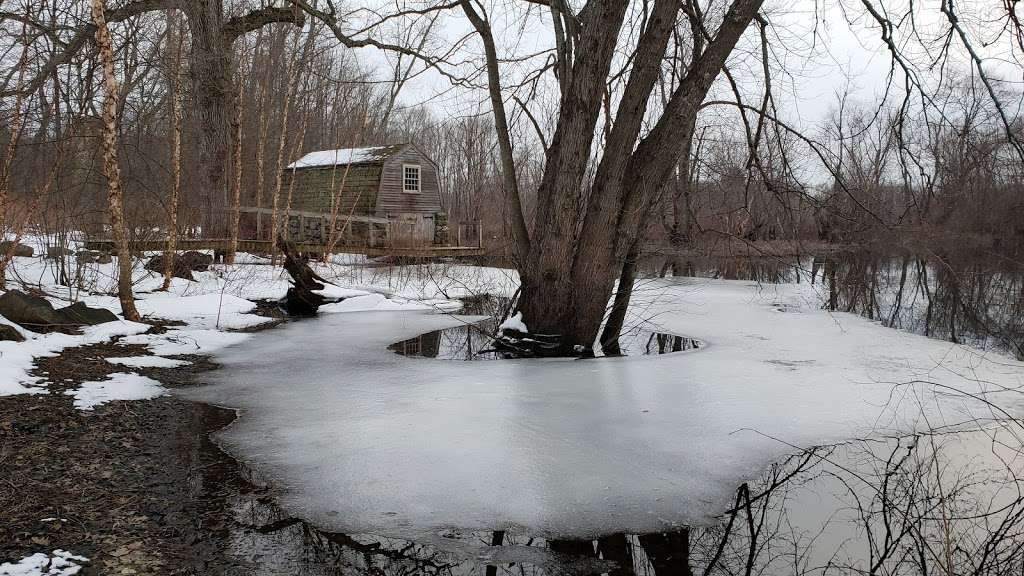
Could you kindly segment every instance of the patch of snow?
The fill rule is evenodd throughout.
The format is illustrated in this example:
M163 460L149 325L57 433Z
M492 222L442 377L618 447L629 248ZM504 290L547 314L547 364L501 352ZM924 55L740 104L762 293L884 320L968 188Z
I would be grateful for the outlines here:
M166 394L167 390L157 381L147 377L132 373L115 373L109 375L105 381L83 382L78 389L65 391L65 394L74 396L74 407L83 410L91 410L96 406L115 400L141 400L155 398Z
M66 348L104 342L116 336L141 334L151 327L145 324L119 320L92 326L84 327L81 335L72 335L60 333L40 334L22 329L22 333L27 339L23 342L0 341L0 396L19 394L33 394L46 393L46 389L39 385L41 378L29 376L37 357L54 357Z
M376 161L385 156L393 150L393 146L380 146L378 147L369 147L316 151L308 153L285 168L290 169L347 164Z
M360 290L342 287L332 284L325 284L325 288L321 290L314 290L313 292L330 299L337 299L350 298L360 296L364 296L371 293L364 290Z
M319 312L326 313L376 311L423 310L455 311L461 308L461 303L457 301L445 300L410 300L399 298L389 298L381 294L372 293L348 298L341 301L324 305L319 308Z
M108 362L114 364L122 365L135 368L172 368L192 364L189 361L180 359L172 359L154 355L153 356L115 357L104 358Z
M190 354L209 354L226 347L234 345L244 341L249 338L250 334L235 332L224 332L216 330L183 328L169 330L162 334L143 334L123 338L120 342L126 344L142 344L147 346L150 351L159 356L168 356Z
M522 313L517 311L514 315L504 320L498 327L499 332L505 330L512 330L524 333L529 333L529 329L522 319Z
M76 555L60 549L56 549L50 554L39 552L24 558L16 562L7 562L0 564L0 576L72 576L78 573L82 568L81 563L87 562L88 558Z
M219 435L224 447L261 469L284 488L283 504L326 529L414 538L447 527L485 531L519 526L531 533L568 537L585 537L615 532L648 532L705 522L728 506L737 486L797 447L911 431L927 425L940 426L993 417L978 395L1009 409L1024 387L1024 362L887 328L857 316L820 310L822 299L805 285L761 285L750 282L668 279L645 281L634 294L633 318L653 319L661 331L695 337L708 345L692 353L577 361L568 359L447 362L405 358L386 351L386 345L465 322L466 318L411 311L325 315L313 321L289 324L218 355L225 368L211 375L214 385L179 392L193 398L242 409L241 417Z

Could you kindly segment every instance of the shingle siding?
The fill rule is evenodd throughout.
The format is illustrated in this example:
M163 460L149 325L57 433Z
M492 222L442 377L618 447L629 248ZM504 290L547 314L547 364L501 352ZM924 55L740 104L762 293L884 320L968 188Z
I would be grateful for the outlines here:
M332 190L340 204L337 208L339 216L351 213L359 215L372 215L377 203L377 195L382 168L380 164L350 166L346 175L346 166L306 168L284 171L281 192L286 197L291 190L291 206L293 210L327 213L331 213Z
M376 209L378 215L395 214L406 212L436 213L441 211L438 178L436 166L431 160L412 145L407 145L398 152L389 156L384 162ZM403 192L403 164L415 164L421 166L421 191L417 194Z

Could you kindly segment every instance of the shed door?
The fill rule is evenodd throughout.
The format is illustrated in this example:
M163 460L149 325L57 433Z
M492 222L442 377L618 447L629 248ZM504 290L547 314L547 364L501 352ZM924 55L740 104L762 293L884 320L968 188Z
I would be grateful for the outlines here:
M397 219L392 220L392 245L403 247L412 247L429 246L433 245L434 229L434 222L433 215L418 213L399 213Z

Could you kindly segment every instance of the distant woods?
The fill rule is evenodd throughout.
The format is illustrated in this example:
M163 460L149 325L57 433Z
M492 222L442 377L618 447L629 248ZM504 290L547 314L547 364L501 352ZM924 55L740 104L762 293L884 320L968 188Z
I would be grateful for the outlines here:
M341 45L324 21L301 14L297 7L230 6L223 14L201 15L190 2L107 2L120 90L119 153L127 223L132 236L162 236L172 210L177 228L186 234L207 230L228 237L236 175L241 204L269 209L274 203L276 172L301 154L313 150L413 141L439 163L444 206L452 221L482 220L489 252L507 262L512 254L502 190L506 187L499 140L489 108L483 103L476 114L445 115L445 107L430 103L407 106L402 90L428 66L422 56L437 42L437 12L379 35L411 51L363 51ZM753 105L742 111L713 100L706 104L640 236L644 254L717 250L726 245L782 240L852 243L968 236L971 242L1014 250L1024 243L1024 175L998 111L977 76L952 74L931 92L929 111L837 95L832 116L802 131L774 125ZM88 34L88 5L70 0L42 3L5 4L0 20L4 32L0 146L11 155L3 173L8 232L36 201L31 223L51 231L78 229L97 232L107 222L100 150L102 79L98 50ZM512 159L528 224L532 222L555 118L520 94L524 86L504 86L515 95L506 105L514 147ZM175 110L181 110L180 198L176 198L175 140ZM232 38L211 49L203 17ZM671 87L676 64L670 64L653 97ZM221 68L211 72L205 53L222 58ZM210 98L228 107L211 117ZM181 106L173 106L175 87L181 91ZM1003 94L1009 102L1020 94Z
M120 89L118 146L126 220L132 238L163 239L170 211L175 208L177 229L184 235L212 234L228 238L236 175L242 176L238 188L241 205L269 208L274 204L276 172L310 150L365 146L412 141L436 159L441 169L443 201L453 220L489 219L490 230L501 230L501 216L480 210L496 192L497 172L492 136L486 117L440 118L425 107L407 107L400 99L402 87L412 72L409 58L383 73L362 62L355 51L344 49L315 22L297 26L279 14L237 36L216 73L196 65L202 61L195 14L174 9L146 11L109 21ZM0 93L6 96L0 109L0 150L11 150L10 170L4 173L12 221L25 213L31 200L40 203L32 217L32 227L52 232L79 230L100 234L108 224L106 182L102 175L101 134L102 73L95 43L87 36L69 57L68 48L89 24L88 3L59 0L55 3L5 4L0 16L5 74L0 79ZM175 111L180 109L180 186L175 186ZM211 117L210 94L228 106L218 118ZM219 18L222 29L246 16L240 12ZM42 198L37 193L55 166L54 183ZM123 15L122 4L107 0L107 12ZM19 76L19 56L24 48L29 55ZM279 190L281 207L285 207L287 190ZM176 86L181 93L179 106L173 105ZM13 127L17 146L9 146ZM240 150L231 144L240 135ZM415 30L405 35L415 41Z
M803 122L791 109L800 99L781 90L779 80L800 73L786 56L820 39L816 26L810 40L787 37L759 0L712 2L592 0L490 4L474 0L412 5L401 2L346 7L331 1L104 0L117 83L116 138L126 235L133 239L164 240L172 252L175 235L238 240L238 205L271 211L278 226L293 206L281 170L308 151L412 142L438 163L442 206L449 222L480 222L488 263L515 266L523 283L519 308L531 329L561 339L560 354L587 353L609 311L616 287L646 273L689 275L695 260L709 255L772 254L786 257L829 249L895 248L946 253L965 247L1019 256L1024 240L1024 126L1015 111L1022 99L1019 87L1000 80L980 52L1001 45L1016 59L1024 36L1011 4L999 8L997 38L986 34L973 5L888 5L864 0L847 23L861 18L891 63L891 74L876 81L887 90L866 100L849 93L835 94L831 115ZM29 228L62 237L74 229L105 236L114 222L101 152L103 77L88 6L76 0L6 2L1 12L0 139L5 158L0 176L0 225L5 233ZM540 48L524 52L521 34L535 32ZM934 22L923 28L914 11L926 10ZM615 329L599 338L614 347ZM613 300L628 306L628 289Z

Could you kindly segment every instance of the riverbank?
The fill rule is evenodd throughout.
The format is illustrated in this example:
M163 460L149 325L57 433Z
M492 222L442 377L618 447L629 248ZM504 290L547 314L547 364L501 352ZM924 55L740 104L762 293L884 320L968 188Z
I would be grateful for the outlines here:
M107 403L88 411L74 407L74 397L63 393L87 381L95 381L120 369L104 358L142 355L143 346L125 346L112 342L66 349L58 356L40 359L33 374L49 380L50 394L0 396L0 483L8 488L0 491L0 558L16 560L41 551L64 550L89 559L80 574L246 574L246 567L224 554L231 518L224 501L236 493L258 490L239 475L237 463L211 443L208 434L234 420L234 412L169 396L144 401ZM173 368L138 368L139 372L160 381L168 389L194 385L215 365L203 356L189 356L190 365Z

